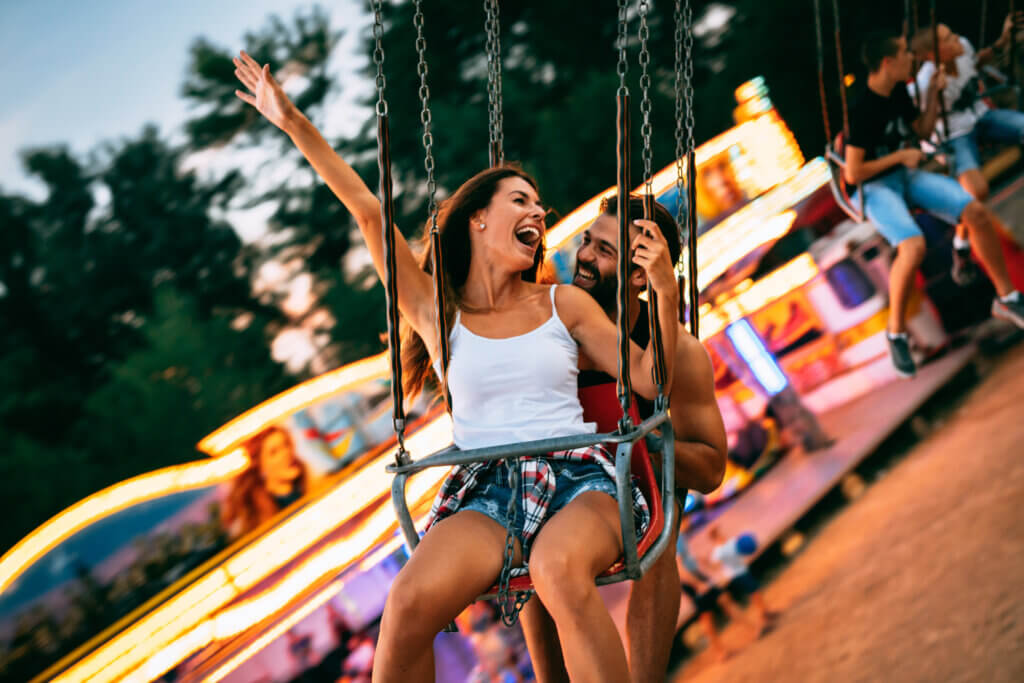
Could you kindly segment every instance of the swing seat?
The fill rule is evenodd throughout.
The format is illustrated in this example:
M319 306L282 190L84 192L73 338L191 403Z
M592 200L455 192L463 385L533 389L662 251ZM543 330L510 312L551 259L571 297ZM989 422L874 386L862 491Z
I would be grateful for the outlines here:
M419 542L419 536L408 508L405 493L408 477L428 467L461 465L502 460L515 457L526 457L602 444L615 448L616 485L624 552L623 557L595 580L598 585L640 578L668 546L671 529L676 522L677 508L674 501L674 438L671 422L664 408L640 423L635 399L629 413L636 426L624 435L616 431L621 413L615 382L581 389L579 393L586 421L597 422L598 433L576 435L462 451L450 447L415 461L408 459L386 466L386 470L396 475L392 482L392 502L410 554ZM633 525L633 509L630 491L631 474L635 475L650 508L650 522L647 532L638 540ZM655 475L643 438L656 429L661 431L661 482ZM533 588L528 574L510 579L510 591L528 592ZM497 594L495 586L484 598Z
M633 445L631 457L631 470L650 510L650 520L647 530L637 543L637 555L643 557L654 544L665 525L665 516L662 509L662 498L658 483L644 439L640 438ZM598 432L610 432L616 429L621 412L615 382L610 382L581 388L578 393L583 410L584 421L596 423ZM531 577L527 574L509 579L509 590L515 592L533 591ZM626 568L625 558L621 557L600 577L609 577L623 572ZM635 424L640 424L638 408L634 397L629 413ZM487 595L496 595L500 587L496 584L488 590Z
M831 143L826 146L825 157L830 173L829 187L837 204L850 219L857 223L863 223L866 219L864 212L864 196L862 191L860 195L860 207L856 207L849 193L848 184L843 176L845 168L845 142L843 133L839 133Z

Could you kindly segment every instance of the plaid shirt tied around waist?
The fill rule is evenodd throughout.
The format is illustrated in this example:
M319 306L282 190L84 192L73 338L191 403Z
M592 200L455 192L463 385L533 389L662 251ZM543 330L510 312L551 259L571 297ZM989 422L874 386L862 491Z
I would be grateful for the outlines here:
M584 448L553 452L541 457L524 457L519 460L521 505L525 515L523 522L523 536L520 540L524 550L524 566L512 569L513 576L525 574L528 570L525 564L532 542L548 515L550 504L555 492L556 479L550 461L555 460L598 464L614 482L616 477L614 458L601 444ZM428 530L439 521L457 512L468 493L472 491L489 468L498 466L498 462L492 462L455 466L444 481L432 507ZM634 480L631 485L635 528L639 537L646 533L650 520L650 509Z

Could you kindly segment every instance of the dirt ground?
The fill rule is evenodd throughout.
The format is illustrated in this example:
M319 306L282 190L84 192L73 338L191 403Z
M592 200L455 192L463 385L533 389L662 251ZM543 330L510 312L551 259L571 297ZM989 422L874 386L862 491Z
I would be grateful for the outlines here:
M725 663L713 664L705 650L685 662L672 680L705 683L716 681L1024 681L1024 345L1019 344L1001 356L963 400L959 396L934 429L868 487L863 496L831 515L798 554L786 563L763 590L769 607L782 613L777 629L758 641L744 624L728 626L723 639L731 654Z

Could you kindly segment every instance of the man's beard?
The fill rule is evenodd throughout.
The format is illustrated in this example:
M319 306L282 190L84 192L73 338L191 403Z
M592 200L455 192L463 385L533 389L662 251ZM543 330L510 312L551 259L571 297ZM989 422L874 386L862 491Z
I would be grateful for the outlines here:
M616 309L617 283L617 278L615 275L603 276L597 269L578 262L577 267L577 272L582 271L590 275L594 276L595 279L592 285L586 290L602 308L607 311Z

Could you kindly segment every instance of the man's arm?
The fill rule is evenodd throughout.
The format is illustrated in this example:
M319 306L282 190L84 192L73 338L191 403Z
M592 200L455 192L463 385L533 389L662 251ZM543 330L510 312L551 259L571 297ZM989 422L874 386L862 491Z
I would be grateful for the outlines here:
M855 184L865 181L899 164L903 164L910 168L915 168L920 162L923 155L920 149L915 148L901 149L874 160L864 162L865 150L847 143L845 150L845 159L844 178L848 183Z
M724 425L715 397L713 370L710 360L702 344L684 331L679 331L673 375L673 388L669 398L670 412L675 438L675 478L677 488L695 489L705 494L713 490L721 483L724 474L727 443Z
M1012 18L1008 15L1004 20L1003 29L999 38L990 46L979 49L975 59L977 65L983 65L995 61L1000 53L1006 49L1010 40L1010 34L1014 27ZM1017 12L1017 29L1021 27L1022 12Z

